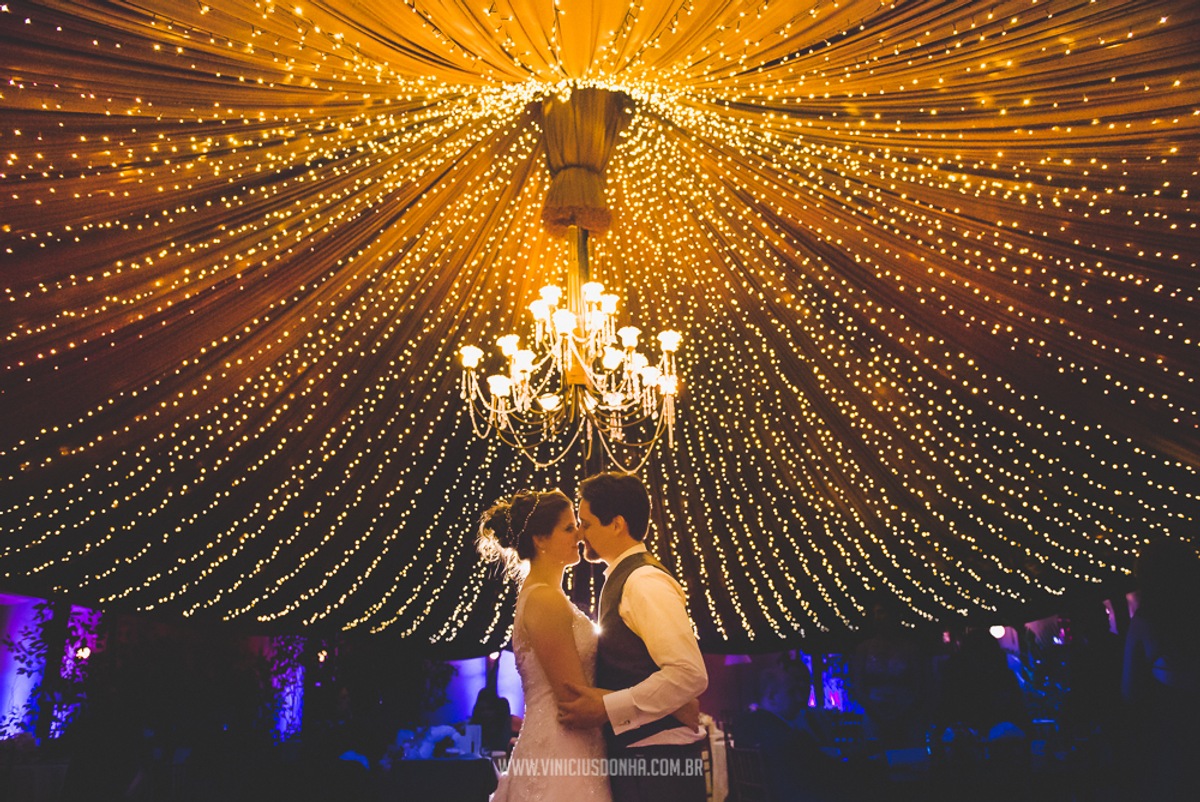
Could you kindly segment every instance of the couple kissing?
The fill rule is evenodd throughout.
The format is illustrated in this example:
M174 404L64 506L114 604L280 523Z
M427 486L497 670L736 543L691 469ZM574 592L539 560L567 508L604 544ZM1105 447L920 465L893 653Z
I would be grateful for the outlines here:
M525 721L492 801L525 800L699 802L706 794L701 757L707 734L699 725L698 695L707 687L707 675L679 584L643 544L650 518L650 499L644 484L634 475L603 473L587 478L579 488L579 511L562 491L524 491L491 507L483 516L478 548L485 557L505 563L510 577L523 581L516 600L512 644L525 698ZM607 564L596 623L571 603L562 588L565 569L578 563L581 542L588 561Z

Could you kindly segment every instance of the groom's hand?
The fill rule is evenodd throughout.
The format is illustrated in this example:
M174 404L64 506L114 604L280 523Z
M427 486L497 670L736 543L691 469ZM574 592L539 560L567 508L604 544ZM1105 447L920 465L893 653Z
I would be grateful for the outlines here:
M566 691L575 695L572 700L559 702L558 720L565 726L577 729L594 729L603 726L608 720L607 712L603 702L603 697L607 691L587 686L581 686L569 681L565 683Z

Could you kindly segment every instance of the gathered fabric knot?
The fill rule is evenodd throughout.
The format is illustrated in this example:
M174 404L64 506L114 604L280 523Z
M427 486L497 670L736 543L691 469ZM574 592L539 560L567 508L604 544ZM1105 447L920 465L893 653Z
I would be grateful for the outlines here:
M612 227L612 215L604 195L605 170L621 131L632 121L633 100L623 93L595 88L574 89L567 98L553 96L541 102L539 110L551 180L542 213L543 224L553 236L563 236L572 225L597 235L605 233Z

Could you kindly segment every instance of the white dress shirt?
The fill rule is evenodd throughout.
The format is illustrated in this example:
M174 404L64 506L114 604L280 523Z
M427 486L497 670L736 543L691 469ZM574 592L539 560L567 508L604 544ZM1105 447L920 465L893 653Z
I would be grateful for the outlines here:
M609 720L616 735L645 725L673 712L700 695L707 687L707 674L686 607L686 598L680 585L668 574L649 564L636 569L627 577L618 609L622 621L642 640L659 670L631 688L615 690L603 697ZM704 728L693 729L683 726L656 733L636 742L632 746L688 744L707 737ZM604 572L606 578L620 561L648 549L640 543L621 554Z

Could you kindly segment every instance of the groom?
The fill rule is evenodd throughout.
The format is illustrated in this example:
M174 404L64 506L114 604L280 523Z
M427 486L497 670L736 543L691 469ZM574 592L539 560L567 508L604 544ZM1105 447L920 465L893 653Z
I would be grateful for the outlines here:
M698 696L707 686L707 674L686 608L686 598L678 583L642 543L649 523L650 500L646 488L636 476L604 472L586 479L580 487L579 523L588 561L607 563L599 608L599 637L594 688L567 685L579 696L560 705L560 721L574 728L604 728L609 759L622 759L609 774L614 802L697 802L705 798L705 782L700 766L706 732L698 726Z

